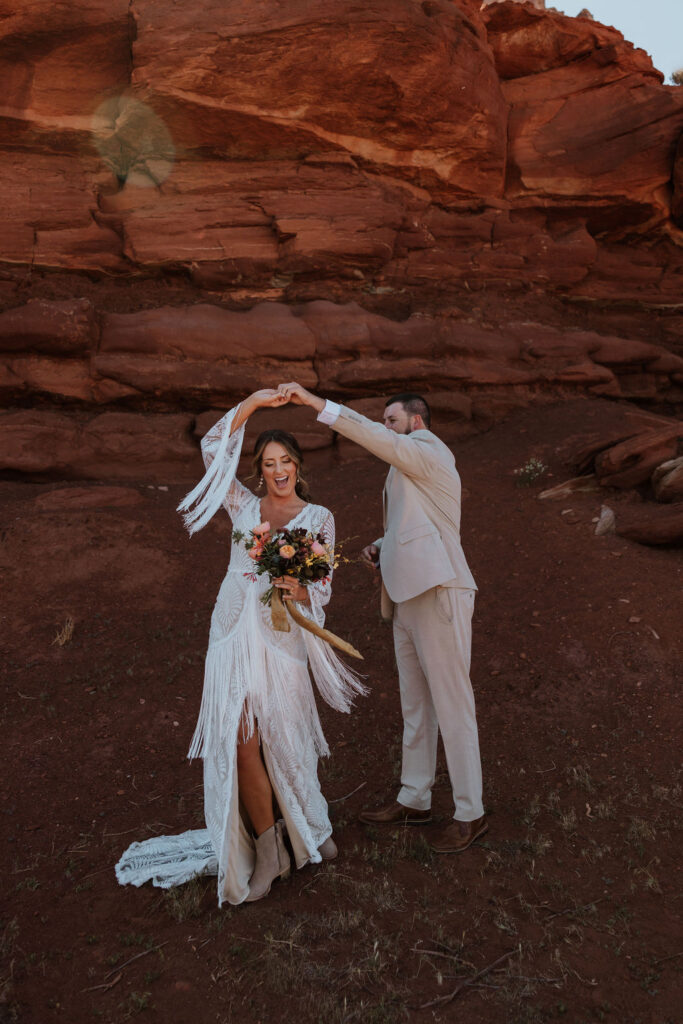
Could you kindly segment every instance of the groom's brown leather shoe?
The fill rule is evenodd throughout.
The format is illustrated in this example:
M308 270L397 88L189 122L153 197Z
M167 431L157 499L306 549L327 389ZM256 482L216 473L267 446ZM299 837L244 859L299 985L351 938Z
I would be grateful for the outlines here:
M359 816L359 820L366 824L380 825L399 824L411 824L418 825L425 824L431 821L431 810L419 810L405 806L396 801L389 806L373 811L363 811Z
M476 820L469 822L453 821L431 844L432 849L438 853L456 853L464 851L477 839L486 833L489 827L486 818L483 816Z

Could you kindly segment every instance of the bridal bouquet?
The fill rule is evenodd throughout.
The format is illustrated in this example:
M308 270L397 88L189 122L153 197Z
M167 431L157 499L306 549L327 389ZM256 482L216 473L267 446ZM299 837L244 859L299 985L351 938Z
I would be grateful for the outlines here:
M289 602L283 602L279 589L272 585L273 581L284 576L292 577L304 588L318 582L327 583L333 569L337 568L338 564L321 534L314 535L303 528L285 529L272 533L269 522L264 522L246 534L236 530L232 534L233 542L243 544L254 565L253 571L244 574L249 580L256 581L257 577L266 574L272 584L260 598L263 603L270 606L273 629L286 632L290 631L289 616L304 629L351 655L362 660L362 656L353 646L317 624L303 614Z
M234 531L232 537L234 542L243 543L249 556L254 562L253 572L245 574L248 578L255 580L257 576L266 574L271 582L283 576L291 577L304 587L316 582L327 582L332 569L336 567L321 534L314 535L302 528L284 529L272 534L269 522L264 522L251 531L248 537L240 531ZM276 591L272 585L260 598L264 604L271 605Z

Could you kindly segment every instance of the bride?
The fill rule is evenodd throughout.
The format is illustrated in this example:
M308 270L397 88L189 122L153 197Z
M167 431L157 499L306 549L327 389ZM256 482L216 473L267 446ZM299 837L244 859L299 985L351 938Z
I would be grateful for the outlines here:
M277 632L272 627L271 610L259 600L269 584L266 576L253 576L253 565L244 546L233 542L229 566L212 615L201 708L189 755L203 757L206 829L132 844L115 867L119 883L140 885L149 880L166 888L202 874L218 874L218 904L258 900L267 895L275 878L288 876L291 862L282 837L286 828L297 867L337 856L327 809L317 778L317 757L330 753L319 722L308 666L323 698L337 710L349 712L353 696L365 688L324 641L290 621L291 632ZM301 528L323 536L331 558L335 540L334 517L325 507L311 503L303 476L301 451L294 437L280 430L265 430L257 439L253 465L266 491L260 499L236 479L246 422L255 409L280 407L288 400L274 389L259 390L222 418L203 438L201 448L207 470L202 480L179 506L191 534L203 527L223 505L231 517L234 529L248 536L255 528ZM304 615L322 627L331 585L323 581L303 587L287 576L276 582L284 601L296 602ZM279 808L283 821L275 821L274 804Z

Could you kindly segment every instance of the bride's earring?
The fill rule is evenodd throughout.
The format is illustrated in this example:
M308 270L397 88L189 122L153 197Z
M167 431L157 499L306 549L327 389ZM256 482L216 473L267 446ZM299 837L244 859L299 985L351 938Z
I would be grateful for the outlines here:
M264 482L262 474L259 478L258 488L256 489L260 490L262 489Z

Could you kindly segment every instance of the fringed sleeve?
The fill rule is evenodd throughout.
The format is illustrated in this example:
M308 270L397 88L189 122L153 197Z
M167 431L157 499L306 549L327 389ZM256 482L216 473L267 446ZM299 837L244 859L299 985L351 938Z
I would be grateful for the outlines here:
M334 709L347 713L351 710L355 697L368 692L359 675L346 666L327 642L304 630L302 632L312 675L321 697ZM329 602L331 595L331 581L334 563L335 525L333 514L328 511L320 530L330 554L331 573L327 582L314 584L308 587L310 606L299 605L299 610L322 628L325 622L324 608Z
M232 425L240 406L236 406L226 414L201 440L201 449L206 469L204 476L197 485L178 506L190 534L202 529L210 520L221 506L225 506L232 517L246 498L252 497L250 493L236 478L245 430L245 423L231 434Z

